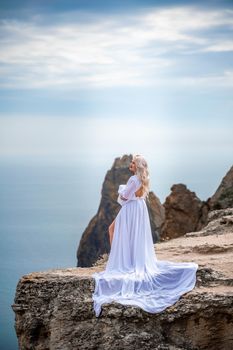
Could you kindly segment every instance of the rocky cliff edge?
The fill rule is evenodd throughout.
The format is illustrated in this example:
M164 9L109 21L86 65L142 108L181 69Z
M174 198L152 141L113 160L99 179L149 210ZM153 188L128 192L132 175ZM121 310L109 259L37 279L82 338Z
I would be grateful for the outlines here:
M92 294L94 290L94 281L91 276L94 272L103 270L107 259L107 253L92 268L72 268L33 272L21 277L17 285L15 299L12 307L15 313L15 328L17 335L20 349L66 350L83 349L168 349L172 350L185 349L218 349L225 350L233 349L233 209L215 210L209 213L207 226L198 232L189 232L183 237L179 237L167 242L159 242L154 246L158 259L174 261L193 261L198 263L197 280L195 288L181 297L174 305L157 314L151 314L133 306L124 306L118 303L104 304L99 318L95 317L93 307Z

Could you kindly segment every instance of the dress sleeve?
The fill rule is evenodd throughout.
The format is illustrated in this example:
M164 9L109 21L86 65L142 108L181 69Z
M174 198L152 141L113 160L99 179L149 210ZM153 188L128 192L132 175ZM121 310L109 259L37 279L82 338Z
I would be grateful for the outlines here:
M135 180L136 179L130 178L127 183L125 187L121 192L120 190L120 195L124 197L124 199L127 199L122 201L124 201L132 199L135 195L135 193L137 190L137 184Z

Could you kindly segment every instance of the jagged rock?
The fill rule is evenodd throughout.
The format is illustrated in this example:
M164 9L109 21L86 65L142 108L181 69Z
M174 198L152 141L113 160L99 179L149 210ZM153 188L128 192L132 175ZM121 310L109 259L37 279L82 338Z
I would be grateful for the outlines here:
M233 233L231 224L225 224L225 232L219 236L216 232L208 235L184 236L168 241L155 243L157 259L182 262L193 261L198 263L197 280L195 288L181 297L174 305L157 314L151 314L137 307L122 305L115 302L103 305L100 317L96 318L93 307L92 294L94 290L94 279L90 276L96 271L101 271L104 267L106 260L90 268L72 268L35 272L22 276L18 282L13 307L15 314L15 327L19 344L19 349L51 350L116 349L130 349L197 350L228 350L233 348L232 328L233 324ZM233 215L226 210L219 212L211 213L208 218L221 228L220 219Z
M233 165L223 179L214 195L206 201L201 201L194 192L189 191L184 184L173 185L171 188L171 194L166 199L165 203L163 204L165 208L165 219L160 230L161 232L160 239L163 240L181 236L188 232L201 230L208 223L207 218L210 211L223 208L233 207Z
M208 198L208 205L210 206L211 210L218 209L222 209L230 207L233 207L233 165L222 180L214 195L212 197Z
M202 201L197 197L195 193L187 189L186 185L182 184L176 184L171 187L171 193L166 199L163 205L165 208L165 219L161 227L161 235L160 239L164 240L181 236L190 231L195 231L199 229L205 225L208 212L209 209L206 202Z
M79 246L77 250L78 267L87 267L92 266L99 256L110 251L110 246L108 228L121 208L117 201L118 192L117 191L120 184L124 184L132 174L129 170L129 165L132 159L133 155L125 155L120 158L116 158L111 169L107 173L104 180L101 192L101 200L96 215L92 218L84 232L79 243ZM164 219L164 209L158 198L151 191L149 194L149 200L146 201L150 218L153 241L155 243L159 239L160 227Z

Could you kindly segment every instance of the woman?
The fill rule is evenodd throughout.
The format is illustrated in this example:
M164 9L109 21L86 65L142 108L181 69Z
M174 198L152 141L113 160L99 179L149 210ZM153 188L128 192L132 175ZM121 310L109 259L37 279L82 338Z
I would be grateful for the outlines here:
M102 304L114 301L126 305L132 305L137 306L151 313L157 313L162 311L173 304L184 294L193 289L196 283L196 272L198 268L197 264L192 262L178 263L157 259L154 248L148 211L145 200L149 193L149 174L147 162L142 155L135 155L130 164L130 169L134 174L128 180L126 185L120 185L118 192L118 201L122 206L115 219L109 228L109 235L111 248L105 270L92 275L95 280L95 290L92 296L96 317L100 315Z
M132 159L132 160L129 167L129 170L135 174L136 174L136 171L141 172L140 178L143 178L142 186L140 181L140 188L135 192L135 196L138 197L144 197L148 196L149 192L149 174L147 168L147 164L145 160L144 161L146 165L146 167L140 166L141 165L139 161L137 166L136 168L136 163L140 156L136 154L135 159L136 160ZM133 195L133 188L136 184L133 176L132 176L127 183L128 186L126 191L125 189L126 185L119 185L124 189L124 193L128 196L127 190L132 192ZM110 246L112 242L113 233L114 233L115 222L116 218L109 227L109 234ZM118 190L119 195L118 197L118 201L122 206L123 204L122 200L124 201L128 200L121 194L123 191ZM135 179L138 180L137 176ZM131 187L129 186L131 183Z

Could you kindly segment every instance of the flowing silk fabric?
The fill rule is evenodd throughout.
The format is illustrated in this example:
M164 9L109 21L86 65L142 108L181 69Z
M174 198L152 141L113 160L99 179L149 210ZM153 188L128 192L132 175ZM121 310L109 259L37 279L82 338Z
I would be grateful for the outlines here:
M100 316L102 304L114 301L124 305L131 305L139 307L150 313L157 313L162 311L173 304L185 293L192 290L196 283L196 272L198 268L198 264L191 262L174 262L157 259L154 248L148 211L144 197L136 197L135 192L141 187L141 182L137 176L133 174L129 179L126 185L120 185L118 192L119 194L118 201L122 206L116 217L113 238L108 260L104 271L94 273L93 276L95 280L95 290L92 296L96 317ZM120 199L121 194L127 200Z

